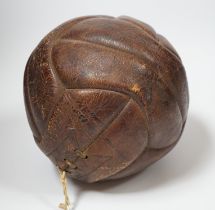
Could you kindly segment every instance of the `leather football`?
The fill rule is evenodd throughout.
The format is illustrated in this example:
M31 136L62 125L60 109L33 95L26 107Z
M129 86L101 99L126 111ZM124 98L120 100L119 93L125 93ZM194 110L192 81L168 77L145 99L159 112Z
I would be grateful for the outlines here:
M156 33L152 27L131 17L85 16L68 21L50 32L39 44L32 53L27 63L24 78L24 91L25 105L29 123L35 140L42 152L58 167L74 178L86 182L94 182L120 178L137 173L167 154L177 143L182 133L187 118L188 102L188 88L185 70L178 54L169 42L162 36Z

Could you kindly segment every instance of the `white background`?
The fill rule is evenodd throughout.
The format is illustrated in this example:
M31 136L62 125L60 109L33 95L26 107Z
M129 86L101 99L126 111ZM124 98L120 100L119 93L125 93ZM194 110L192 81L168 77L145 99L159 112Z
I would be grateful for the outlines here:
M57 205L63 199L61 186L55 168L51 163L40 151L35 144L27 122L24 108L22 88L24 68L30 54L39 41L52 29L66 20L82 15L101 14L117 16L122 15L128 15L146 22L155 28L157 32L166 36L175 47L180 55L186 68L189 85L190 97L189 115L186 127L180 142L169 154L155 164L136 176L121 181L92 185L79 184L75 182L70 182L70 196L76 210L129 210L133 209L156 210L172 210L191 209L200 210L204 209L211 210L215 209L215 128L215 71L214 67L215 57L215 1L205 0L200 1L196 0L152 0L148 1L138 0L127 1L123 0L36 0L0 0L0 88L1 92L0 99L0 209L11 210L49 210L58 209Z

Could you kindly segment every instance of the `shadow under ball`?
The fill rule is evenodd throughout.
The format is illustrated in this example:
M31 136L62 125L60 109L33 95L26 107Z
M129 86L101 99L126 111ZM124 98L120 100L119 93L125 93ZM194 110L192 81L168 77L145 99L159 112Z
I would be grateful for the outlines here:
M94 182L121 178L139 172L162 157L172 149L180 138L186 120L188 107L188 89L185 71L179 56L170 43L162 36L156 33L149 25L129 17L87 16L71 20L61 25L48 34L39 44L31 55L26 66L24 78L24 93L27 116L36 142L39 147L51 160L55 165L64 170L73 178L87 182Z

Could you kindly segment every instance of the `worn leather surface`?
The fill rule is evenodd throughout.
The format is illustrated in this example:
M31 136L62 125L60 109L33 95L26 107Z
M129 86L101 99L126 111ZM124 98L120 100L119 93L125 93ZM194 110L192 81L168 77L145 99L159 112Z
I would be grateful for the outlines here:
M159 159L172 149L180 137L187 117L188 103L188 91L186 75L180 57L170 43L163 37L155 32L149 25L129 17L90 16L74 19L63 24L48 34L39 44L31 55L26 66L24 78L24 93L27 116L36 142L39 147L57 166L66 171L74 178L87 182L95 182L103 180L121 178L138 172Z

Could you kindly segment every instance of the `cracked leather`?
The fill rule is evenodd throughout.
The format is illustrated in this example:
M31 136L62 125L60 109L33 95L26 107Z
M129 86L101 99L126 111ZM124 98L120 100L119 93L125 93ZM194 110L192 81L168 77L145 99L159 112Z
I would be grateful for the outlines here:
M29 123L35 140L40 149L48 156L55 165L66 171L72 177L87 182L95 182L105 180L121 178L138 172L161 158L173 148L181 136L187 116L189 96L186 74L179 55L168 41L162 36L156 33L149 25L129 17L87 16L70 20L53 30L40 42L31 55L26 66L24 78L24 89L25 105Z

